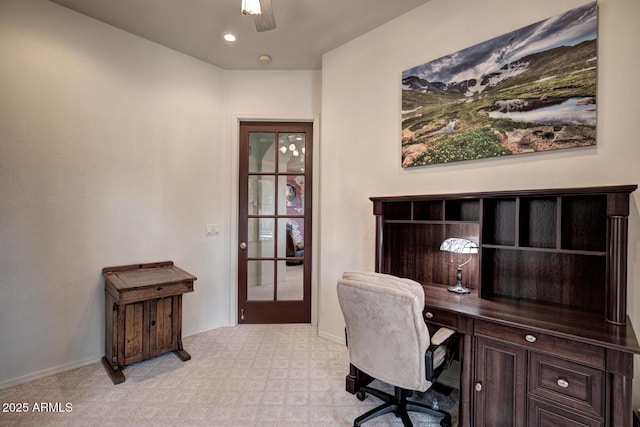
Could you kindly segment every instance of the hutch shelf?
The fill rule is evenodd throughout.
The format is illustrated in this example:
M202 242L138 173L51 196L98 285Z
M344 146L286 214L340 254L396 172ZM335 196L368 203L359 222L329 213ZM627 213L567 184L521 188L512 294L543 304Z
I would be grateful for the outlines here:
M480 298L503 297L554 305L601 314L612 324L626 324L626 262L629 195L637 185L609 187L537 190L421 196L372 197L377 223L376 263L378 271L410 277L422 283L451 283L451 256L439 250L440 243L449 237L465 237L479 244L479 253L465 269L466 286L477 290Z

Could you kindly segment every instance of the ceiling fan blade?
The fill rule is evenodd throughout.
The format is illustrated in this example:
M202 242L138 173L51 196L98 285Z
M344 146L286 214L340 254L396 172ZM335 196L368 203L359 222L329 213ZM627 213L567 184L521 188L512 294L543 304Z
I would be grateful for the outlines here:
M261 14L254 16L255 25L258 32L262 32L272 30L276 28L275 18L273 12L271 4L271 0L260 0Z

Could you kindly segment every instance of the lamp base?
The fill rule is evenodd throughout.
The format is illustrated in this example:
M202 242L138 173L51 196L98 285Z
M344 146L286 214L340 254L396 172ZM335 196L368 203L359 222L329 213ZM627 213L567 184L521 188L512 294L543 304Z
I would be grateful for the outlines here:
M449 287L447 291L460 294L466 294L470 293L470 289L467 288L462 285L462 267L467 263L462 263L464 264L459 265L457 269L456 281L456 285L452 287Z
M470 289L466 288L460 284L452 287L448 287L448 291L451 292L461 294L467 294L471 292Z

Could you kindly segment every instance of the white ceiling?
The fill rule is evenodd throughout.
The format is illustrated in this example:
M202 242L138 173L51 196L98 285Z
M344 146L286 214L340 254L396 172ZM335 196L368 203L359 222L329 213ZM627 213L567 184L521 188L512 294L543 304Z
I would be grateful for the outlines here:
M429 0L271 0L277 26L275 30L260 33L256 32L252 17L240 14L241 0L50 0L76 11L142 37L225 69L278 69L301 70L320 69L323 54L427 2ZM221 36L227 31L235 33L238 39L233 45L224 41ZM258 63L259 55L270 55L272 63L266 66Z

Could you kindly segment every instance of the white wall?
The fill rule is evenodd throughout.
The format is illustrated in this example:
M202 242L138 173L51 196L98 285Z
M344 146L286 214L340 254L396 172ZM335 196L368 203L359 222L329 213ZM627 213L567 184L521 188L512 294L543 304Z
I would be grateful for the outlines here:
M1 0L0 9L0 253L0 388L98 360L104 355L104 283L100 273L104 266L170 260L198 277L193 294L184 295L183 336L233 323L235 290L234 235L237 208L230 208L237 195L237 137L230 118L235 114L270 117L270 113L289 118L315 118L319 112L320 78L318 72L286 72L249 75L226 71L116 29L45 0ZM206 223L219 223L222 231L219 237L205 237Z
M230 162L233 166L238 164L238 144L232 141L238 141L238 122L267 120L276 121L312 121L314 125L313 150L316 154L319 150L319 117L321 106L321 71L251 71L244 71L227 71L225 82L227 97L225 108L226 112L224 121L226 126L225 134L233 144ZM229 278L232 287L230 295L229 308L230 323L233 324L237 318L237 291L235 285L237 281L237 249L239 242L237 238L238 186L238 172L235 168L231 173L231 188L229 208L234 219L230 227L231 243L229 251L231 268ZM312 251L312 323L317 325L317 315L318 239L314 239ZM313 162L314 178L313 185L312 214L314 218L312 224L312 234L318 236L318 186L319 156L314 153Z
M640 3L636 0L600 0L599 24L598 101L598 142L596 147L416 168L402 169L400 147L401 74L404 70L584 4L584 0L485 0L472 4L465 0L432 0L413 11L325 55L323 59L322 87L321 208L321 229L319 330L321 335L343 341L343 320L337 301L335 287L337 279L346 269L374 269L374 219L369 196L442 193L557 187L592 186L640 183L640 149L636 133L637 115L636 94L640 92L640 81L637 77L640 61L637 47L640 42L640 27L636 22L640 14ZM640 249L640 190L633 194L630 222L628 311L636 330L640 334ZM634 403L640 402L640 381L634 381ZM640 364L635 357L636 376L640 371Z

